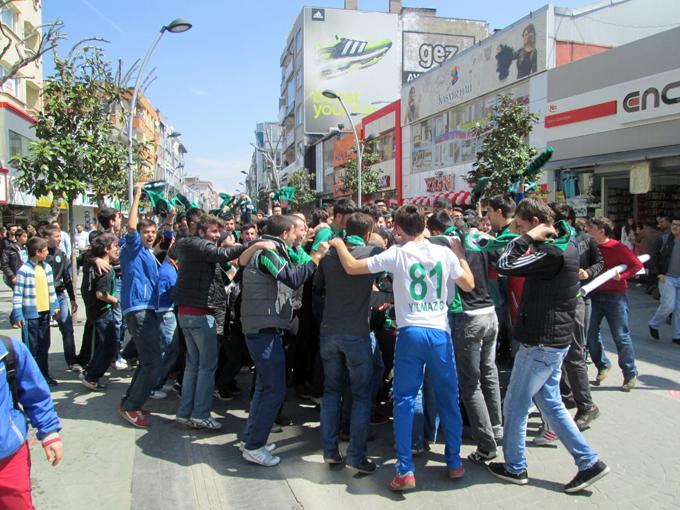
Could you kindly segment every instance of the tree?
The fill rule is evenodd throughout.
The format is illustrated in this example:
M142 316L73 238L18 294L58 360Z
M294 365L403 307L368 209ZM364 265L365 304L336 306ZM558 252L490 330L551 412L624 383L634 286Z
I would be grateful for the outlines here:
M380 157L373 143L366 144L361 141L361 149L363 153L362 160L362 175L361 182L363 195L375 193L379 190L378 177L379 179L379 171L374 169L374 165L380 161ZM353 193L357 192L358 186L358 159L355 157L349 159L344 173L341 178L342 182L342 191L345 193ZM356 156L356 148L351 152Z
M311 177L310 173L307 169L301 168L291 173L288 179L288 185L295 188L295 196L291 201L297 208L301 208L313 204L317 197L317 193L311 189L310 185Z
M477 184L481 177L489 177L484 195L488 197L498 194L508 193L511 186L520 179L523 170L536 154L537 150L525 142L539 117L530 112L526 106L507 95L500 95L497 103L492 109L492 117L487 123L475 126L472 131L475 136L481 140L481 146L472 170L467 174L467 181L472 185Z
M92 190L97 198L107 194L118 197L126 188L127 162L127 140L121 135L112 118L112 112L121 105L121 99L125 90L115 80L109 63L104 60L102 50L95 46L84 46L75 51L80 42L62 59L55 54L55 74L46 81L43 90L43 110L37 117L35 128L37 140L29 144L29 156L15 156L10 162L19 173L16 185L35 196L52 196L54 218L61 199L67 203L72 243L76 240L73 212L73 205L78 196ZM72 263L76 281L75 249ZM136 145L138 157L141 157L140 147Z
M8 65L0 79L0 87L9 80L18 76L21 70L31 63L39 61L44 54L55 49L58 43L63 37L61 30L63 26L63 21L58 20L52 23L37 27L33 27L30 31L23 33L24 37L16 42L13 35L8 33L8 28L4 23L0 23L0 61L9 61ZM0 11L7 9L16 0L0 0ZM11 54L12 47L14 51L16 57Z

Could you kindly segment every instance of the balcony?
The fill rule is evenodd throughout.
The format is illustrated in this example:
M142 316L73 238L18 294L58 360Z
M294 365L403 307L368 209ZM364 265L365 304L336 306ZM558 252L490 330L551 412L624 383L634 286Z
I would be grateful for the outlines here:
M292 129L286 133L284 140L284 150L288 149L289 147L295 143L295 131L296 130Z

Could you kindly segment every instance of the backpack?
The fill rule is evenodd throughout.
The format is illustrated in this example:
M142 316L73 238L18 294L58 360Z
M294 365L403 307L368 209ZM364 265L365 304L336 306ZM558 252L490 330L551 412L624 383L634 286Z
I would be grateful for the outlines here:
M4 344L8 354L2 359L6 369L6 375L12 398L15 409L19 409L18 387L16 379L17 360L16 355L11 338L0 334L0 339Z

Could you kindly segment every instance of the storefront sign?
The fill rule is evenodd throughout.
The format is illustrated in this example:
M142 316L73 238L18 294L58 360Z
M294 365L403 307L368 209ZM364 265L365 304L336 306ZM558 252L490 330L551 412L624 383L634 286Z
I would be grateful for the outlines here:
M509 27L484 40L479 44L445 61L437 68L402 88L402 123L410 124L473 98L492 92L545 69L548 43L547 34L547 8L526 17Z
M425 72L436 67L474 44L475 38L471 36L439 34L403 31L403 62L402 83L409 83Z
M584 93L548 103L548 113L545 117L544 124L550 141L582 136L625 128L640 122L680 115L680 68Z

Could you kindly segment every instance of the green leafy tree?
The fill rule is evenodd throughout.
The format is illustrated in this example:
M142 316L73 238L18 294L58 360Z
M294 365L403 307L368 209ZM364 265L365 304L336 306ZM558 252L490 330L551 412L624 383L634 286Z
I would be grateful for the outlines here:
M45 81L43 93L43 110L37 117L35 128L37 139L30 144L28 156L17 155L9 162L18 172L17 185L37 197L53 196L52 213L56 218L58 203L63 200L67 204L72 243L75 239L73 205L78 196L91 191L99 202L106 195L116 198L124 196L126 188L127 162L127 141L114 123L112 114L121 104L121 99L125 90L114 78L110 64L104 60L102 50L95 46L82 46L76 50L77 44L64 59L55 54L55 74ZM140 158L140 146L136 153ZM73 259L74 274L76 265Z
M363 154L362 161L362 174L361 182L363 195L375 193L379 190L378 177L379 179L379 171L372 168L380 161L380 157L376 149L374 143L361 144ZM358 161L356 157L350 159L346 166L345 172L341 178L342 182L342 192L355 194L358 189ZM351 152L356 156L356 148Z
M317 193L310 187L311 175L307 169L302 168L292 172L288 178L288 185L295 188L295 196L291 202L298 208L303 208L312 204L313 204L317 197Z
M486 123L476 125L472 131L476 137L481 140L481 146L472 170L467 175L468 182L472 185L477 184L481 177L489 177L484 194L487 197L508 192L512 184L518 181L525 167L537 153L536 149L529 145L526 141L535 124L538 120L538 116L530 112L526 106L507 95L500 95L497 103L492 109L491 119Z

